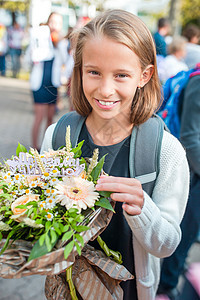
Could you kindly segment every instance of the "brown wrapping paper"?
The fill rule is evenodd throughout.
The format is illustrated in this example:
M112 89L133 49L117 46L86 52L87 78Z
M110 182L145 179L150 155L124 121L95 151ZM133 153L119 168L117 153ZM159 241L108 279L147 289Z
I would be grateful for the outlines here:
M29 242L20 240L14 242L10 246L0 257L0 277L7 278L19 278L36 274L45 275L51 275L46 278L45 291L47 299L52 300L56 299L60 300L65 299L71 299L71 298L66 280L65 270L73 265L72 272L72 279L76 288L78 296L81 299L93 300L96 299L122 299L122 290L119 284L119 282L135 278L127 271L125 267L116 263L104 254L103 252L95 250L87 244L89 240L94 240L108 225L112 217L112 212L102 208L100 208L95 211L89 224L90 230L82 233L85 244L85 246L82 250L82 256L78 255L75 249L69 256L67 260L64 259L64 246L61 242L57 244L55 250L43 256L28 262L27 261L33 245ZM3 246L5 240L0 241L0 250Z
M123 299L123 292L119 284L122 281L133 279L133 276L127 271L125 267L116 263L109 258L104 255L101 251L94 250L90 245L86 245L82 253L81 257L77 257L73 266L72 273L72 279L76 289L77 295L79 299L87 300L102 299L104 300ZM45 293L47 300L60 300L71 299L65 273L51 276L47 276L45 284Z

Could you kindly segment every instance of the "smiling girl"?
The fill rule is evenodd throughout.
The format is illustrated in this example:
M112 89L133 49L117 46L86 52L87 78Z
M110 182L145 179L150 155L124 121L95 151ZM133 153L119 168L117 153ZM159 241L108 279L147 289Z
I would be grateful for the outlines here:
M91 157L94 149L99 148L100 157L107 153L103 170L111 176L101 176L96 186L96 191L112 191L111 198L116 201L115 213L108 227L101 236L109 248L121 252L124 266L136 277L120 284L124 292L124 299L154 300L159 278L160 258L168 256L176 249L181 237L181 233L179 225L183 215L188 195L189 179L188 166L184 150L179 142L169 133L164 131L162 142L160 158L160 169L152 194L147 194L139 180L130 177L129 158L131 133L152 117L159 104L161 95L156 63L156 52L152 36L145 24L137 17L127 12L120 10L111 10L100 15L81 28L77 38L74 58L75 63L72 81L72 89L71 94L76 112L84 118L78 141L85 140L82 155L86 157ZM48 127L41 151L62 146L66 134L60 134L56 145L51 142L55 137L55 124ZM94 242L93 246L98 249L98 244Z

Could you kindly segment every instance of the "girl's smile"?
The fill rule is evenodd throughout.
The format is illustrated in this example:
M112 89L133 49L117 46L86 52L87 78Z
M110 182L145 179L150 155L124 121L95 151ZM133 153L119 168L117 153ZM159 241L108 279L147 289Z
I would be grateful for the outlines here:
M98 106L103 109L107 109L108 110L113 108L119 101L106 101L95 99L95 102L96 100Z

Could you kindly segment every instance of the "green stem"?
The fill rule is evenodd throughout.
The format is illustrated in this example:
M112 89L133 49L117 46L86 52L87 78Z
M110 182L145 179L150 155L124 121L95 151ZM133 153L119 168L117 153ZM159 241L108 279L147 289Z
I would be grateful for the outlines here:
M119 263L117 264L122 264L123 260L122 262L122 257L121 253L113 250L109 249L107 245L102 239L99 235L97 238L97 241L102 249L109 258L111 256L115 262Z
M70 266L70 267L66 269L66 279L69 286L70 292L70 293L72 300L78 300L76 293L75 287L72 280L72 266Z

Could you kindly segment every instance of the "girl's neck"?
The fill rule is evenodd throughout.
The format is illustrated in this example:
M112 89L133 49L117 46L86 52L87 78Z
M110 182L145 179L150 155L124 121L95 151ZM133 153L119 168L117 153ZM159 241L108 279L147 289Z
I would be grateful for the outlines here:
M112 119L106 120L104 120L100 119L100 121L96 115L94 119L94 117L91 113L86 120L86 125L89 132L95 144L101 146L107 146L116 144L120 142L125 139L125 138L131 134L133 126L127 118L119 119L117 117Z

